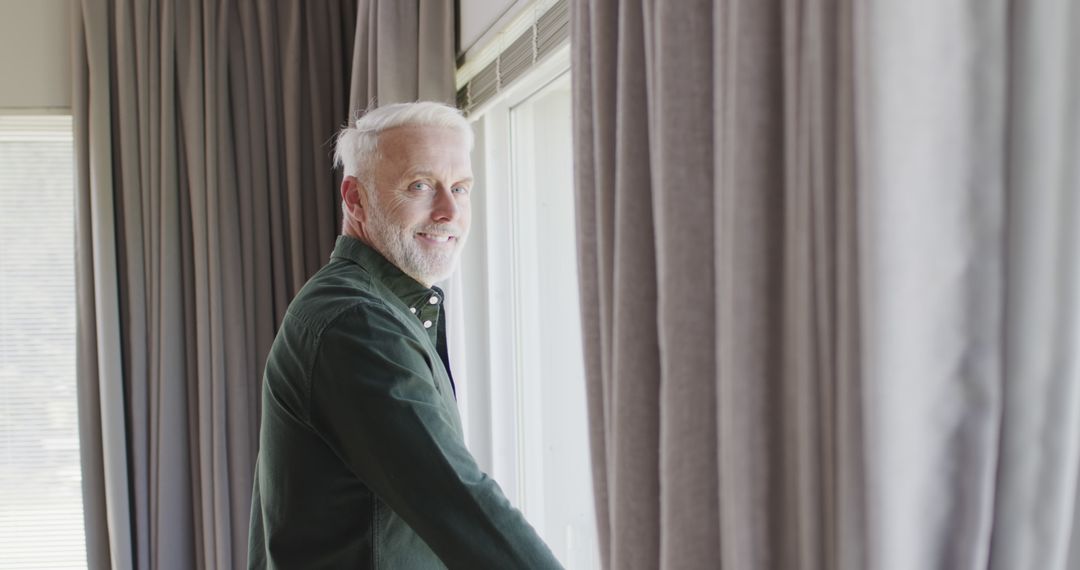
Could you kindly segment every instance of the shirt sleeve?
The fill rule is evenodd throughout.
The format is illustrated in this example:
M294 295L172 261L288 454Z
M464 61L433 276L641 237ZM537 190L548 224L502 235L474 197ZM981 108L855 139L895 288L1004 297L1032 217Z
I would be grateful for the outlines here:
M365 304L341 316L322 333L311 377L309 416L314 427L345 463L378 496L404 520L450 568L562 568L552 553L519 511L512 506L494 481L480 470L458 433L456 421L436 388L427 351L388 310L379 305Z

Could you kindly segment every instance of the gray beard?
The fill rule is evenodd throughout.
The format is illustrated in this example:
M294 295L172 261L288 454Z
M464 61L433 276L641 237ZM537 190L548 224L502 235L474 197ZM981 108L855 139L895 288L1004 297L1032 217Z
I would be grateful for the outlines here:
M367 234L373 243L371 245L392 263L405 273L422 284L429 286L448 277L456 267L465 236L459 234L453 226L442 224L432 224L419 228L403 228L395 226L390 222L380 206L372 198L368 215ZM453 250L445 254L436 254L424 252L414 238L416 232L452 233L458 236Z

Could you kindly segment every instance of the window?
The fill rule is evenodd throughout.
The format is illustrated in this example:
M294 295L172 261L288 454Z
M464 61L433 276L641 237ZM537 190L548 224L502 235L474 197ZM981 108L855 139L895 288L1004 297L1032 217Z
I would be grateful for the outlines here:
M0 116L0 568L86 568L80 465L78 442L75 373L74 156L70 116Z
M472 167L479 183L473 195L473 232L463 257L460 282L468 370L461 399L468 443L483 467L500 483L510 500L520 508L566 567L578 569L599 568L592 489L578 295L572 165L569 49L565 46L489 103L474 123L477 140Z

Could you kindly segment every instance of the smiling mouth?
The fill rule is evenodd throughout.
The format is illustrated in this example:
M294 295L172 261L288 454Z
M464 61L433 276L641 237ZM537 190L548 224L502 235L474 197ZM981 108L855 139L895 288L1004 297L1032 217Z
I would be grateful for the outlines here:
M420 237L428 241L439 243L448 243L452 240L456 239L456 237L449 235L440 235L424 233L421 233L416 234Z

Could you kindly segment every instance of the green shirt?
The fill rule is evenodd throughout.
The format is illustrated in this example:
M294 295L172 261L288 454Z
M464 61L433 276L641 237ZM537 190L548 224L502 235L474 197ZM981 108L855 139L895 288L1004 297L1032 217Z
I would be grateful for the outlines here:
M322 568L407 569L449 568L486 569L561 568L554 556L519 511L512 507L495 482L481 471L466 447L446 359L442 291L420 285L362 242L341 235L329 262L305 285L290 305L268 356L263 389L259 455L255 475L249 546L249 567L314 570Z

